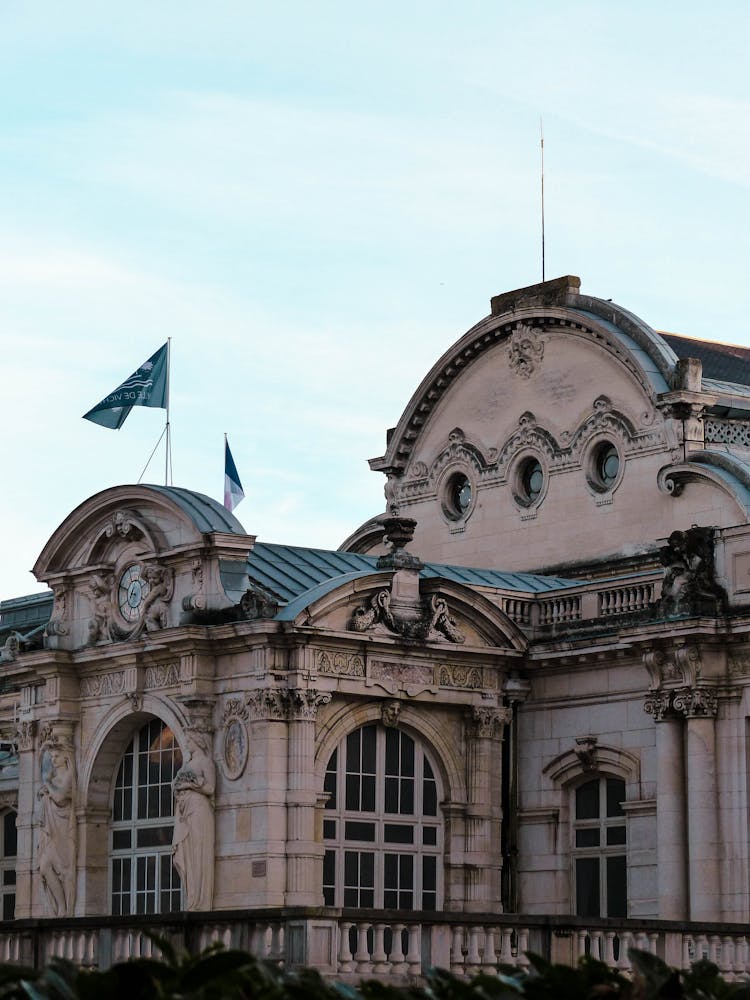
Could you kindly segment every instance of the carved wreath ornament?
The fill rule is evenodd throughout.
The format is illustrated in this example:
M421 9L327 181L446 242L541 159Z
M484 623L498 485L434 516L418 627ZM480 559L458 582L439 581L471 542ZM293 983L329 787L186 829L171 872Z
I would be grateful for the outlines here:
M355 609L352 620L353 631L364 632L377 630L386 631L403 638L427 641L447 641L460 644L465 641L465 637L450 614L445 598L437 594L431 596L422 606L420 615L414 620L400 617L392 612L390 591L384 588L375 593L367 604Z

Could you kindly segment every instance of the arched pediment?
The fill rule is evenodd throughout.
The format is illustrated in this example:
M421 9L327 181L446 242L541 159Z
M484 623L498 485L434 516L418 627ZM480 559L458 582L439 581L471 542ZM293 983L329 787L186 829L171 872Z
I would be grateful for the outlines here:
M488 356L495 366L504 353L506 365L515 377L524 380L544 365L545 340L552 336L585 342L617 362L641 388L645 400L653 403L659 393L667 391L677 357L661 337L640 319L610 302L579 294L580 279L569 276L546 284L496 297L492 302L492 313L473 327L440 358L416 390L389 440L386 454L370 462L372 469L399 475L407 468L419 445L424 428L441 402L467 372Z
M76 648L138 638L141 634L189 622L192 611L214 611L236 603L247 588L247 560L255 539L245 533L239 521L212 498L177 487L139 486L119 486L94 495L75 509L53 534L34 565L36 578L51 585L54 595L54 608L46 630L47 645L57 648Z
M412 607L405 607L399 601L399 584L393 584L398 573L381 572L352 574L344 581L330 580L324 594L319 587L285 610L283 617L300 627L305 626L340 632L351 632L370 637L398 642L489 647L521 652L526 648L527 640L516 624L484 595L462 584L439 578L421 579Z

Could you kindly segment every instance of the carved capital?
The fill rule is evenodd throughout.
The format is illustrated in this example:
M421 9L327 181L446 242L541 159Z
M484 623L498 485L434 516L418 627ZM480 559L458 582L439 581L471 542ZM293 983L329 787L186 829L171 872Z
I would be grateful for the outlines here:
M33 720L19 722L16 731L16 744L19 751L28 751L33 749L37 728L37 722Z
M328 692L321 692L315 689L291 689L289 693L289 716L291 720L308 721L314 721L319 707L330 702L332 695Z
M222 724L226 725L230 720L235 719L247 720L249 716L248 708L241 698L233 697L228 699L224 706L222 717Z
M670 692L659 690L652 693L647 696L644 703L644 710L649 714L653 716L655 722L660 722L669 715L672 707Z
M473 738L486 738L497 739L502 737L503 727L512 721L512 712L510 708L494 706L494 707L473 706L467 717L468 729L468 735Z
M686 687L676 690L673 696L672 703L674 710L687 718L716 717L718 710L718 700L715 690L704 687Z
M246 697L246 702L251 718L259 720L263 719L268 720L284 721L287 717L289 697L287 691L280 689L260 689L249 693Z

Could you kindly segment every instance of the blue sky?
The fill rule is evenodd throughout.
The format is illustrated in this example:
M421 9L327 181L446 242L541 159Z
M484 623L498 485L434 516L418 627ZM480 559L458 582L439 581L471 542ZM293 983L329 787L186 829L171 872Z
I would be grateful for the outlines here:
M750 345L750 328L743 302L750 245L750 101L746 49L750 17L746 3L662 3L342 2L212 3L5 3L0 6L0 323L3 364L0 431L3 461L1 599L37 589L29 570L53 529L86 497L111 485L136 481L162 429L162 410L135 410L117 433L80 418L171 336L174 482L222 498L225 430L248 497L236 512L248 531L267 541L335 547L360 523L383 509L382 478L367 468L422 377L445 349L487 312L491 295L539 280L539 115L545 130L547 275L579 274L585 292L616 300L659 329ZM160 481L163 460L151 466L145 481Z

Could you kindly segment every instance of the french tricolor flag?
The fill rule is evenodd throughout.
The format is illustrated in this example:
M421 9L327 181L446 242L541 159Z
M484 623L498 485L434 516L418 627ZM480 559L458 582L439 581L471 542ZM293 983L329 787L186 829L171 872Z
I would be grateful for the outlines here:
M225 434L225 468L224 491L224 505L227 510L232 512L242 500L245 496L235 464Z

